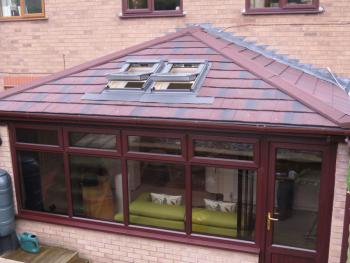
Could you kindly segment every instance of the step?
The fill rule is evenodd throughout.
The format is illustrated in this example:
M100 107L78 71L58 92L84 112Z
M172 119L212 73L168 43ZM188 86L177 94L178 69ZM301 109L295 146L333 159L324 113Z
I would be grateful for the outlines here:
M74 259L68 263L88 263L90 262L86 259L84 259L79 257L75 259Z
M28 253L20 249L13 251L5 253L2 257L4 258L13 260L21 262L42 263L69 263L74 260L79 259L78 252L76 252L62 248L57 247L41 246L41 251L37 254Z

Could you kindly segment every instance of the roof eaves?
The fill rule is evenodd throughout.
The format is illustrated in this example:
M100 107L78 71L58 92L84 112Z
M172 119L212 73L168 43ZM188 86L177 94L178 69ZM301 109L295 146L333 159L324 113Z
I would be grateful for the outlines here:
M310 108L314 110L321 115L332 122L337 125L342 126L342 118L344 117L344 113L330 106L309 94L299 89L295 86L282 79L280 76L273 73L267 69L258 64L253 61L248 60L245 56L241 54L227 44L223 45L221 39L203 29L204 30L193 32L192 35L212 48L242 67L247 69L256 75L269 84L278 88L290 96L294 98Z
M11 89L1 92L0 96L0 100L36 87L44 85L48 83L65 77L85 70L89 68L98 66L100 65L127 55L141 50L154 45L160 44L185 35L191 33L201 30L199 27L189 27L178 31L174 33L170 33L155 39L150 40L122 50L117 52L112 53L85 63L76 66L38 79L31 82L23 84Z
M215 35L225 40L240 46L247 48L264 56L267 57L296 69L302 71L315 77L329 82L335 85L339 86L343 89L349 94L350 88L350 79L337 76L329 71L328 69L318 68L310 64L305 64L296 59L291 59L289 56L285 55L278 54L276 50L266 49L269 47L266 45L259 45L252 41L245 40L245 37L237 36L233 33L224 31L221 29L213 27L211 24L199 24L199 26L207 32L211 34Z

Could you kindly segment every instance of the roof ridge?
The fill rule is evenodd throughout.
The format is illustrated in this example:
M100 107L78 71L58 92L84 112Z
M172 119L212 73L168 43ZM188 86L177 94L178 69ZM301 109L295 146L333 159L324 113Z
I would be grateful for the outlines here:
M225 40L235 44L246 48L279 62L323 80L327 81L343 89L348 95L350 91L350 78L339 77L325 68L316 67L311 64L302 63L297 59L291 58L287 55L283 54L278 54L276 49L269 50L267 45L259 45L254 41L250 41L246 40L246 37L241 36L237 36L233 33L224 31L224 29L217 28L208 23L201 24L197 24L187 25L190 27L197 26L203 29L207 32L217 36Z
M224 43L214 34L203 29L203 30L192 33L193 36L230 59L235 63L250 71L260 77L264 81L275 87L303 104L309 108L312 109L325 118L337 125L342 125L341 119L347 114L339 110L332 107L326 103L303 91L296 87L295 85L288 82L283 79L278 75L264 68L253 61L250 61L236 50L230 48L230 44Z

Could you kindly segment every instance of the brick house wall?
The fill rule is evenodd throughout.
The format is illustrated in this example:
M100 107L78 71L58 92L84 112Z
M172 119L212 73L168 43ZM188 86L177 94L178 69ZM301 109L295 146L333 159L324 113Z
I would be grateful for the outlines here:
M111 234L95 231L44 223L25 220L17 220L17 231L21 232L29 230L37 235L44 244L57 245L70 249L77 250L81 256L90 259L94 263L124 262L145 263L149 262L168 263L189 263L193 262L200 263L257 263L259 260L258 256L244 253L207 248L198 246L186 245L176 243L128 236L116 234ZM348 165L350 158L348 145L342 142L338 147L336 166L335 185L332 220L329 258L328 263L339 263L341 255L341 247L344 215L345 209L346 178ZM0 147L0 167L7 170L13 178L13 170L9 143L8 130L6 126L0 126L0 133L3 143Z
M350 76L350 17L348 13L350 6L350 0L319 0L326 12L320 14L298 15L269 15L245 16L240 13L245 5L244 0L225 0L217 1L191 0L184 0L185 17L120 19L119 15L121 11L121 0L88 1L82 0L73 1L65 0L45 0L47 20L6 22L0 22L0 33L2 37L0 44L0 72L30 74L49 74L78 64L173 31L178 27L183 27L188 23L210 23L217 27L221 27L262 44L269 45L271 49L276 49L282 54L287 54L304 62L321 67L329 67L335 72L341 75Z

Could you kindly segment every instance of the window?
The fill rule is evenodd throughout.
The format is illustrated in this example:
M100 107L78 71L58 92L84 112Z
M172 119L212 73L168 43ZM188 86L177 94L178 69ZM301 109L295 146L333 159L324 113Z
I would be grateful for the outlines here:
M17 18L29 18L42 17L45 15L44 12L44 0L0 0L0 19L6 18L10 19Z
M154 81L152 90L157 91L192 91L196 89L199 85L198 84L202 79L204 73L207 68L209 62L199 62L195 63L187 62L175 62L169 61L161 72L152 74L150 78Z
M255 232L257 203L256 198L257 179L255 150L256 144L251 139L241 139L239 144L223 137L198 135L190 136L185 133L164 133L149 131L132 130L122 131L110 129L87 129L75 127L40 127L32 125L19 125L14 128L16 141L14 145L16 150L17 170L20 184L21 206L20 213L39 212L41 216L58 214L73 223L77 220L99 225L123 227L123 224L129 228L145 228L163 232L172 231L184 237L206 236L223 238L229 240L242 240L255 241ZM172 63L169 67L170 74L196 74L199 64L195 66L183 64L176 65ZM129 72L140 72L139 65L128 65ZM145 67L141 65L142 71L149 73L154 66ZM246 168L240 168L244 161ZM194 153L187 156L191 149Z
M237 238L247 240L254 240L256 201L256 172L252 170L232 169L204 166L192 166L192 232L200 234L206 234L231 238Z
M149 76L153 73L159 68L160 64L153 62L126 62L120 71L120 72L115 73L107 75L108 81L107 85L108 89L117 89L122 90L120 89L129 90L140 90L144 88L147 80L148 80Z
M246 7L247 9L246 14L273 13L307 13L318 12L323 11L319 7L319 0L246 0Z
M133 17L137 16L141 17L150 16L183 16L182 5L182 0L123 0L123 17L129 17L127 16Z
M39 152L35 151L22 151L17 151L17 157L19 173L21 180L21 187L22 207L25 209L42 212L61 214L68 214L67 204L63 158L62 154L52 153L43 151Z

